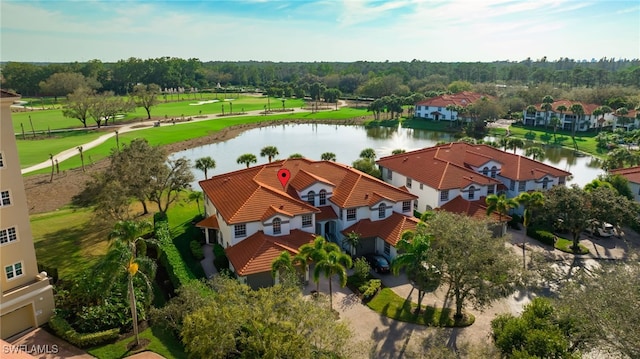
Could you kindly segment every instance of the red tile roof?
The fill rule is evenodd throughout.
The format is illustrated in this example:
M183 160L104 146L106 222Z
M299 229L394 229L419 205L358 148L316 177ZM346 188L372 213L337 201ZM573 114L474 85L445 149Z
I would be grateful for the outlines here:
M204 192L214 205L226 223L231 224L263 220L265 213L277 210L292 216L303 214L319 213L320 210L301 200L295 191L294 186L304 189L315 181L335 186L329 201L342 208L369 206L372 197L377 196L396 202L412 200L417 197L405 191L347 166L330 161L313 161L306 159L288 159L220 175L199 182ZM287 187L283 190L276 173L283 168L290 169L291 179Z
M213 215L202 220L196 224L196 227L202 228L206 228L219 229L219 224L216 216L214 215Z
M444 108L449 105L455 105L464 107L479 100L483 97L492 98L492 96L487 95L468 91L464 91L459 93L453 94L447 94L427 99L426 99L415 104L421 106L441 107Z
M593 104L588 104L578 101L563 100L554 101L551 105L552 107L551 111L554 112L559 113L558 109L557 111L558 106L563 105L568 109L562 113L566 114L571 114L570 108L574 104L579 104L583 107L585 115L591 115L595 109L600 106ZM546 112L542 108L542 102L534 105L539 112Z
M315 238L314 234L298 230L292 230L289 235L281 236L269 236L262 232L258 232L246 238L237 244L225 249L226 254L233 267L238 275L243 276L270 271L272 263L283 251L288 251L292 256L298 254L299 247L305 244L313 242Z
M640 184L640 166L635 166L637 167L633 167L611 170L610 173L616 175L620 175L627 179L630 182Z
M0 98L20 98L21 96L15 93L2 89L0 89Z
M377 163L381 166L418 181L438 190L464 188L473 183L481 185L502 184L497 180L474 171L470 166L478 168L492 160L501 164L500 175L513 180L528 180L539 179L547 175L558 177L569 176L571 173L556 168L523 156L512 154L487 145L474 145L462 142L455 142L381 158Z
M331 206L325 206L321 207L317 207L319 208L321 212L316 214L316 222L321 221L336 219L338 219L338 215L335 212Z
M439 209L454 213L462 214L479 219L485 219L489 218L495 221L500 221L500 215L494 211L489 217L486 212L488 208L484 205L485 197L483 197L477 201L469 201L464 199L460 196L458 196L451 200L439 208ZM512 219L507 215L502 215L502 221L506 222Z
M390 216L385 219L376 221L372 221L368 219L361 220L341 232L342 234L347 235L348 233L355 232L359 234L361 238L381 237L386 242L395 247L401 238L403 232L407 230L415 230L418 222L419 222L417 218L402 215L394 211Z

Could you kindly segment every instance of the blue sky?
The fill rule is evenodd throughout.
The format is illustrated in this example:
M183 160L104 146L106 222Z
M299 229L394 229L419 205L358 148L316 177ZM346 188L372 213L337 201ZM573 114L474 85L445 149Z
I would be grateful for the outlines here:
M62 62L98 59L108 62L131 57L146 58L165 56L199 59L203 61L227 60L284 61L410 61L414 59L437 62L539 59L545 56L550 60L566 57L575 59L640 58L640 1L612 1L542 0L520 1L494 0L307 0L274 1L270 0L148 1L94 1L90 0L62 1L20 1L0 0L0 61L27 61Z

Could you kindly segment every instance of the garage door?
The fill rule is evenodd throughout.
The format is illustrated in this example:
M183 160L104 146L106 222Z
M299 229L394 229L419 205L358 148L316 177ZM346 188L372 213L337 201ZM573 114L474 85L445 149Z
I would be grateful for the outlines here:
M359 245L357 247L357 255L362 255L370 253L375 253L376 245L376 239L374 238L362 238L364 239L360 239Z
M35 326L32 305L30 304L6 314L0 318L0 326L2 339L6 339L10 337L32 328Z

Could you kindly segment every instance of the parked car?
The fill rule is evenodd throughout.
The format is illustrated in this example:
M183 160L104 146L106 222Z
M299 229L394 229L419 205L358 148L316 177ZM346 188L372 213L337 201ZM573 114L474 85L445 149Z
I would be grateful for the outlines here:
M368 254L364 256L367 261L373 270L377 273L388 273L390 270L390 265L388 260L384 256L377 254Z
M616 234L613 225L609 223L605 222L594 221L587 229L590 234L595 235L601 237L611 237Z

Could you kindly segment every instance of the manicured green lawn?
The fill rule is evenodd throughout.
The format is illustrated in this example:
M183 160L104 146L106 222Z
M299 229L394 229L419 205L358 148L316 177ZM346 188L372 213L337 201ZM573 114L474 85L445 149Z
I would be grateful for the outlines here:
M471 325L475 321L475 317L469 313L465 313L465 317L463 321L457 321L453 319L455 311L447 308L441 309L429 306L422 306L420 314L416 314L415 311L417 304L407 301L399 296L389 288L383 288L367 305L375 311L387 317L398 320L427 326L450 327L465 327Z
M153 326L139 333L140 340L147 339L151 341L145 350L154 352L161 355L166 358L170 359L175 358L188 358L183 346L179 341L172 333L162 328ZM127 351L127 345L133 341L134 337L129 337L117 342L113 344L106 345L93 348L87 351L92 355L100 359L117 359L127 357L138 352Z
M52 137L46 137L40 136L35 139L28 136L23 141L20 136L17 139L17 144L21 166L24 168L49 160L49 154L57 154L63 151L89 142L105 134L104 132L93 130L87 131L69 131L52 135Z
M548 145L554 145L566 147L573 149L574 145L571 136L571 132L558 130L554 138L553 129L545 129L542 127L533 127L511 126L510 129L512 136ZM584 132L577 132L575 138L579 151L585 152L595 156L605 156L607 151L597 147L596 133L592 132L582 133Z
M573 241L564 238L558 237L558 238L555 244L555 248L563 252L574 254L587 254L589 253L589 249L580 243L579 245L580 250L579 253L574 252L572 248L573 244Z

